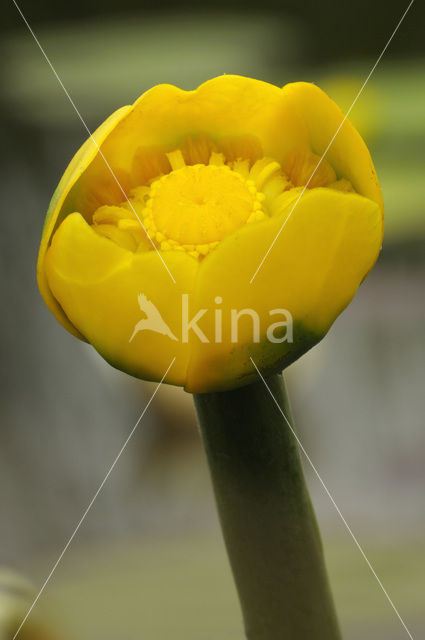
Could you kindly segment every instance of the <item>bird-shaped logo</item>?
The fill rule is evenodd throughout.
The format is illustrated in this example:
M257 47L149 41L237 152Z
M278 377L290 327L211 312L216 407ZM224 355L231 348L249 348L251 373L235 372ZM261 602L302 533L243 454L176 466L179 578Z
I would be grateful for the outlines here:
M178 339L163 319L160 313L156 307L145 295L140 293L138 296L138 303L141 310L145 313L147 317L141 320L135 325L134 330L129 340L130 343L139 331L149 330L167 336L173 340L177 341Z

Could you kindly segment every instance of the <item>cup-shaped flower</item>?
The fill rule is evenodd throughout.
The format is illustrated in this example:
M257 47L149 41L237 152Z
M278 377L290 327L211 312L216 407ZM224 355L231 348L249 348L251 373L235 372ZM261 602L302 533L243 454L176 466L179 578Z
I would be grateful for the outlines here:
M188 92L170 85L159 85L142 95L132 106L123 107L109 117L75 155L55 192L45 221L38 262L38 282L45 302L59 321L74 335L91 343L108 362L125 372L144 379L159 380L175 357L165 380L195 393L246 385L256 378L253 361L265 372L281 370L320 340L352 298L377 258L382 242L383 206L378 180L368 151L362 139L337 106L316 85L295 82L282 88L244 77L222 75ZM324 157L319 161L339 127L338 133Z

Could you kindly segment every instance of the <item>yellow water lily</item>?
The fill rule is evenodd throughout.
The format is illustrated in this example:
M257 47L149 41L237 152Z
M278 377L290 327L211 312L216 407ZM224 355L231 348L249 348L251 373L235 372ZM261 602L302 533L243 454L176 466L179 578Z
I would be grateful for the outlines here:
M165 380L194 392L228 389L252 382L257 375L252 360L266 373L284 368L324 336L339 313L347 306L378 256L382 241L383 205L379 184L368 149L347 119L318 167L318 162L344 118L339 108L315 85L299 82L280 87L240 76L220 76L189 92L170 85L158 85L141 96L133 105L119 109L105 121L75 155L54 193L45 222L38 261L38 284L47 306L68 331L88 342L112 365L142 379L160 380L174 358Z

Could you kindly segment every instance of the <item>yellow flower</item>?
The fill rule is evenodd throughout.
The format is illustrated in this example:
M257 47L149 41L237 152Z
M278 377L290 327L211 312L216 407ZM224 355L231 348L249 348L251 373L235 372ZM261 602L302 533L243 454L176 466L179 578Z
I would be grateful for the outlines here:
M195 392L226 389L253 382L256 374L251 357L264 372L282 369L322 338L351 299L377 258L382 241L383 205L378 181L367 147L351 124L345 121L321 164L315 167L343 119L342 111L317 87L307 83L292 83L281 88L245 77L223 76L210 80L189 93L170 85L158 85L143 95L131 106L123 107L108 118L75 155L55 192L45 221L38 262L38 284L47 306L70 333L91 343L109 363L142 379L159 380L175 357L165 381ZM286 310L293 320L293 340L283 339L283 322L271 328L273 310Z

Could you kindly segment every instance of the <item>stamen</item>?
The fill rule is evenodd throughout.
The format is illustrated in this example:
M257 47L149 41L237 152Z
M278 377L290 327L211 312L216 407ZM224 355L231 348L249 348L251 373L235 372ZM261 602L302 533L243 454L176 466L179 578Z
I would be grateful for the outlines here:
M272 160L268 158L264 158L261 160L256 162L251 170L250 174L250 178L254 181L257 188L261 190L267 180L272 176L277 173L281 172L281 168L278 162Z
M308 149L297 149L288 155L284 163L284 169L291 181L296 186L303 186L308 184L308 188L327 186L336 181L336 175L334 170L326 159L319 156Z
M180 149L178 149L173 151L166 154L171 166L172 170L175 171L182 168L187 165L186 164L183 155Z
M209 159L209 165L221 166L225 164L225 158L223 153L212 152Z
M132 235L123 231L119 229L113 224L100 224L93 227L97 234L101 235L113 241L118 245L125 249L131 251L135 251L138 245L138 244L132 236Z
M243 178L248 179L250 170L249 162L248 160L244 160L240 158L230 164L231 169L241 175Z
M350 181L346 179L342 178L328 185L329 187L338 191L349 192L353 193L355 191Z
M94 224L116 224L119 220L123 219L127 219L131 216L128 210L122 207L106 205L103 205L97 209L93 215L93 220L92 218Z
M141 227L140 222L136 219L123 219L119 220L117 225L119 229L126 230L135 231L139 231Z

